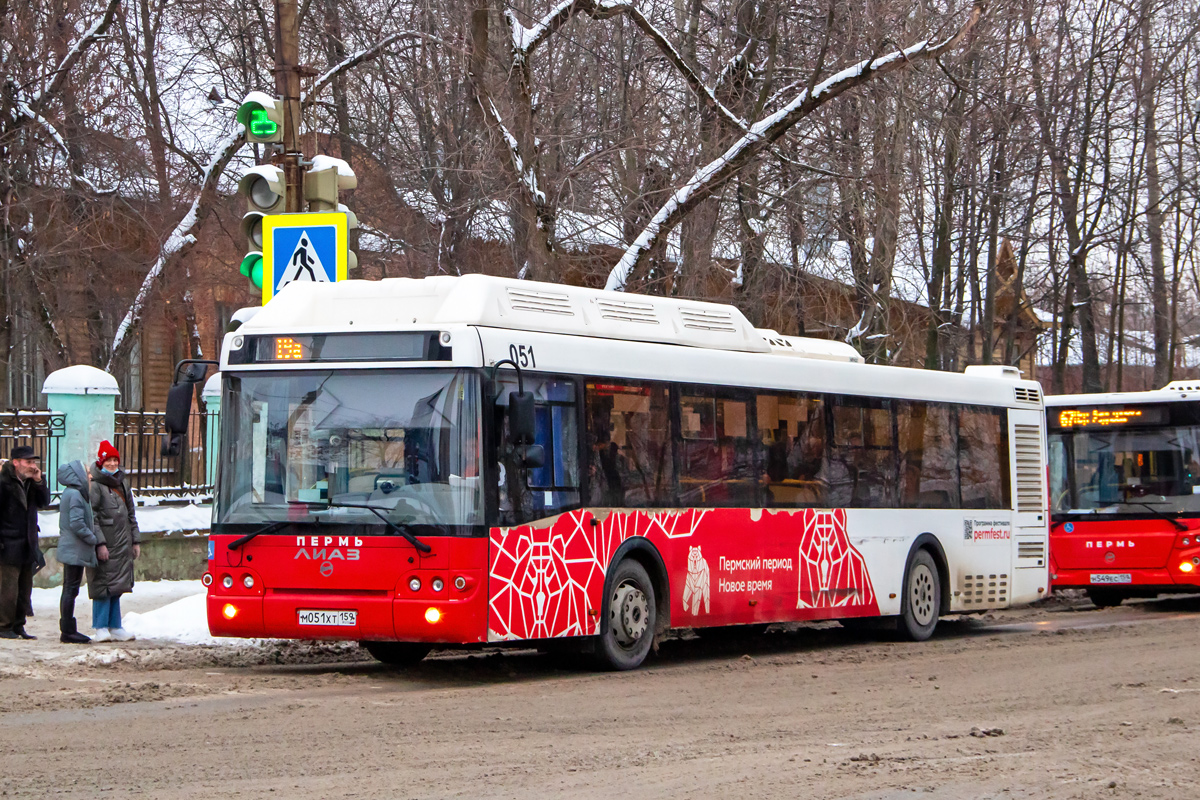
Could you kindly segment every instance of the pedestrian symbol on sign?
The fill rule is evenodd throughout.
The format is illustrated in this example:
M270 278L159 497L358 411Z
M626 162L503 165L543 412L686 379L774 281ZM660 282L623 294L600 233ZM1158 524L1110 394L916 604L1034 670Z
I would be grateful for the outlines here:
M315 249L309 239L306 230L301 235L289 260L287 271L279 283L279 288L294 281L329 282L329 277Z

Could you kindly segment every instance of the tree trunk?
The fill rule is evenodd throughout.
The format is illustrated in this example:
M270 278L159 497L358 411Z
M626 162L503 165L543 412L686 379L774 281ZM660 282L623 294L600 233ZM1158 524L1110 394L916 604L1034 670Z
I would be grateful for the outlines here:
M1150 31L1152 12L1150 0L1143 0L1141 25L1142 41L1141 84L1141 101L1144 117L1144 142L1146 166L1147 228L1151 258L1151 297L1153 318L1154 362L1153 380L1155 388L1164 387L1172 378L1171 344L1172 332L1164 254L1162 196L1158 160L1158 131L1155 117L1156 109L1157 79L1152 56Z

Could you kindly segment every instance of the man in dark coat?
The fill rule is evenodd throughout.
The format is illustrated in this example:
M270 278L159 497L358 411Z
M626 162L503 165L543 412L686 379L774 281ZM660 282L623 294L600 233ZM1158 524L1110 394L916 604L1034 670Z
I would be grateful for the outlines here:
M12 450L9 461L0 466L0 639L32 639L37 638L25 631L26 613L32 609L31 601L33 576L39 553L38 534L38 509L47 507L51 498L40 467L40 459L30 446L18 446Z

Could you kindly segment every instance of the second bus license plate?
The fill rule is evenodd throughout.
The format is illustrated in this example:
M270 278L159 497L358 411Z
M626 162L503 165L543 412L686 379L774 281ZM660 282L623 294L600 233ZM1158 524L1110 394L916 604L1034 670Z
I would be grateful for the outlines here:
M333 610L298 610L298 624L303 625L332 626L355 626L357 619L357 611Z
M1132 581L1132 575L1128 573L1118 574L1091 574L1090 579L1091 584L1130 584Z

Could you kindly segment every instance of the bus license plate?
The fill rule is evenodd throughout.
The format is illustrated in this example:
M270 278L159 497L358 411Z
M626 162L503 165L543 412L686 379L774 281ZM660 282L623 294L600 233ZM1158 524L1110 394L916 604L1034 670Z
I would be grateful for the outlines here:
M355 626L357 619L357 611L333 610L298 610L298 624L303 625L330 626Z
M1090 579L1091 584L1130 584L1132 581L1132 575L1128 573L1116 574L1109 574L1091 574Z

